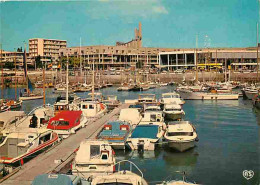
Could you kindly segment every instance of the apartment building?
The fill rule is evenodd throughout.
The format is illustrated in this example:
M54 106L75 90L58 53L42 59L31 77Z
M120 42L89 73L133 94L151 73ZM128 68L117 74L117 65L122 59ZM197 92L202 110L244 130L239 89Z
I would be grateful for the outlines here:
M1 52L0 50L0 60L2 63L11 62L15 63L15 61L18 68L18 66L22 67L23 65L24 52L7 51L2 50ZM29 53L26 53L27 63L27 64L31 65L32 63L31 59L30 61L29 58Z
M32 38L34 39L29 39L29 56L32 58L34 58L38 56L41 56L43 61L48 59L48 62L52 57L52 59L57 60L59 56L59 49L68 47L67 46L67 42L66 40L48 39L36 38Z

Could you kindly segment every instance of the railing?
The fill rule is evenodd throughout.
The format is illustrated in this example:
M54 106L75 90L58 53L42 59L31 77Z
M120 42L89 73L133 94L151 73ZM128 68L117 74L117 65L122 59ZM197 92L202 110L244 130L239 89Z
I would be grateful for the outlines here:
M115 166L118 165L118 171L120 171L121 163L129 163L130 165L130 170L128 171L132 172L132 166L133 166L138 170L141 175L142 179L143 178L143 174L141 170L139 169L137 165L136 165L132 162L128 160L124 160L117 162L115 165Z

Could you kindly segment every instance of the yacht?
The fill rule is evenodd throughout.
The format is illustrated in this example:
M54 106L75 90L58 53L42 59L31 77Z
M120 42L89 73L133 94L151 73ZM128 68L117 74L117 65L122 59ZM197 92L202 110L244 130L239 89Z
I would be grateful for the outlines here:
M164 104L170 104L175 103L181 105L182 105L186 102L183 100L182 100L179 94L175 92L172 92L168 93L163 93L162 96L161 103Z
M194 126L188 121L175 121L173 122L169 122L167 127L166 132L164 136L165 138L168 142L169 147L174 149L180 152L182 152L194 147L195 145L195 141L197 141L197 137L198 137Z
M15 167L23 165L25 163L36 156L49 148L57 142L58 142L58 134L53 131L48 129L42 128L20 128L19 130L6 134L3 135L3 140L0 144L0 151L1 155L0 159L0 163L11 166Z
M259 89L253 86L245 88L244 88L241 90L243 95L243 98L246 99L252 100L254 96L258 95L259 90L257 90Z
M100 140L86 140L82 142L81 142L80 146L77 152L74 160L72 163L72 174L75 175L88 179L90 177L95 177L99 175L110 174L114 173L115 158L115 154L111 146L110 146L108 141Z
M125 143L128 136L132 129L130 124L129 123L124 121L120 121L116 120L117 121L110 121L106 124L105 124L103 128L97 136L98 139L107 140L109 143L113 148L114 149L121 149L125 150Z
M186 100L238 100L239 96L239 94L237 93L217 93L219 92L215 90L210 92L206 91L193 91L189 89L179 89L179 91L178 91L181 97Z
M144 116L141 121L135 128L133 131L129 136L126 143L128 147L132 150L137 150L141 151L148 150L154 150L155 148L155 144L161 140L164 134L166 127L165 123L164 122L163 114L162 112L154 111L149 111L144 113Z
M158 104L158 102L157 102L155 94L140 94L138 97L138 104L144 104L142 105L146 104L149 105Z
M166 104L165 106L164 104L164 108L163 112L165 115L165 119L173 121L178 120L184 119L183 118L185 114L184 110L182 109L181 105L177 104Z
M148 184L145 179L144 180L143 174L139 168L133 163L132 162L127 160L124 160L117 163L116 163L115 167L118 167L117 171L111 174L94 177L91 183L91 185L109 184L134 185L148 185ZM134 166L136 170L140 175L137 174L133 172ZM121 169L125 166L129 166L129 169ZM125 163L129 163L130 164L125 164Z
M54 117L49 120L47 128L55 131L60 137L65 138L69 137L72 134L76 133L77 130L86 126L87 122L87 118L86 118L82 115L82 111L63 111L59 113Z

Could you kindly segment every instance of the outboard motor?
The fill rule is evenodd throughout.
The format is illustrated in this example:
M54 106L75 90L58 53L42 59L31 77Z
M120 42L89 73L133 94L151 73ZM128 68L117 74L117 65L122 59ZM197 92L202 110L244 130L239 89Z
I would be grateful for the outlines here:
M138 147L137 146L138 153L143 153L144 151L144 141L143 140L139 140Z

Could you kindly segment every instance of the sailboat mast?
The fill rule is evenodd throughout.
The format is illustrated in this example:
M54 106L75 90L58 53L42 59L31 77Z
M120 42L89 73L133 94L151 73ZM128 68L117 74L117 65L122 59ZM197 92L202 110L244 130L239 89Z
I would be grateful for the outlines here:
M15 100L17 100L17 83L16 70L16 50L15 52L14 60L15 68Z
M67 54L67 64L66 79L66 101L67 105L69 102L68 98L69 94L68 90L69 92L69 75L68 77L69 71L69 64L68 66L69 62L69 59Z
M94 66L95 68L94 64L94 60L93 58L92 69L93 69L92 74L92 101L94 101L94 87L95 79L94 81L95 75L95 73L94 75L95 71Z
M1 96L2 100L4 97L4 79L3 70L4 66L2 60L3 55L2 54L2 43L1 45L1 67L2 65L1 72L1 77L2 83Z
M80 50L79 54L80 62L80 76L82 76L82 67L81 54L81 36L80 39Z
M45 93L45 71L46 65L46 61L44 61L43 72L43 105L45 108L45 98L46 100Z
M26 90L28 96L29 96L29 92L30 94L29 89L29 80L27 67L26 52L26 44L24 41L24 55L25 65L26 77L26 81L27 85L26 88L27 92Z
M257 44L256 48L257 52L257 77L256 81L258 81L259 73L259 55L258 51L259 53L258 49L259 37L259 26L257 22L257 43L255 44Z
M195 60L196 74L196 83L198 83L198 58L197 60L198 56L197 54L198 44L198 35L196 35L196 43L195 56Z

